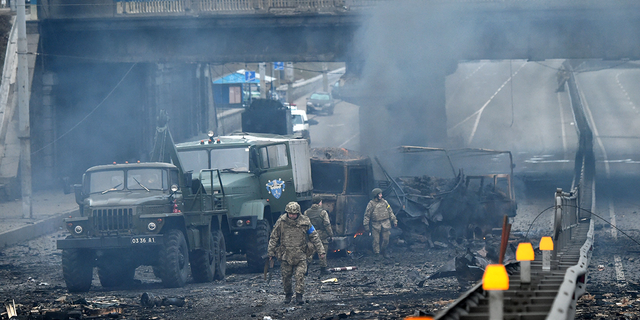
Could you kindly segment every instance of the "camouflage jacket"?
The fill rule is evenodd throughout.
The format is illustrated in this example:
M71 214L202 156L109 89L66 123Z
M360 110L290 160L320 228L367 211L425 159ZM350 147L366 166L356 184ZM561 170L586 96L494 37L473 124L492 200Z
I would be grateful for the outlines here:
M383 221L389 219L391 223L396 224L397 222L396 216L394 215L393 211L387 201L383 199L372 199L368 204L365 213L364 218L363 225L368 226L370 221L374 222Z
M283 214L276 223L271 234L269 242L268 251L268 256L274 256L280 260L285 261L290 264L296 264L308 257L313 251L312 243L319 254L325 254L323 245L316 231L308 217L304 215L299 215L297 219L293 220L288 218L287 214Z
M322 209L318 204L314 204L303 213L308 217L318 233L321 240L324 242L330 237L333 237L333 233L329 217L327 211Z

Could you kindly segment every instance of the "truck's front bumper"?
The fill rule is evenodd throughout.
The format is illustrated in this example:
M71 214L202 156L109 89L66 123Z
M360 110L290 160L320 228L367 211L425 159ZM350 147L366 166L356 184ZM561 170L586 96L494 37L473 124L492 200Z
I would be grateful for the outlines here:
M160 245L164 244L163 234L156 234L158 235L134 236L102 237L80 238L69 238L57 240L57 249L73 249L90 248L94 249L113 248L122 248L139 247Z

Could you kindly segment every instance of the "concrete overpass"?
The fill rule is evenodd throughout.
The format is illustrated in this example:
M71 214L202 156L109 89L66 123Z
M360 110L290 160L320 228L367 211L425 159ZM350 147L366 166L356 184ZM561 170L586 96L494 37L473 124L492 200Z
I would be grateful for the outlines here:
M390 144L445 145L447 140L444 88L444 77L455 70L458 61L482 59L640 59L640 3L628 0L598 1L584 0L486 1L310 0L164 0L160 1L72 0L46 0L37 2L37 19L29 22L30 30L40 35L32 89L32 142L34 175L42 174L52 181L63 176L79 178L78 173L93 164L144 158L144 152L150 148L154 118L158 109L166 109L172 117L172 129L179 140L201 134L214 124L215 111L210 95L211 65L230 62L294 61L346 61L349 81L351 100L361 105L362 151L374 150L377 143ZM419 112L414 108L393 108L397 105L419 107Z

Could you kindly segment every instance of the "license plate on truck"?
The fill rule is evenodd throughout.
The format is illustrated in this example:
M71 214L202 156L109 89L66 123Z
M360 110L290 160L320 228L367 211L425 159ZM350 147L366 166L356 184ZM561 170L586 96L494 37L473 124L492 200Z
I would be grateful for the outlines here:
M156 243L156 239L155 236L141 236L137 237L132 237L131 240L131 244L135 245L144 244L154 244Z

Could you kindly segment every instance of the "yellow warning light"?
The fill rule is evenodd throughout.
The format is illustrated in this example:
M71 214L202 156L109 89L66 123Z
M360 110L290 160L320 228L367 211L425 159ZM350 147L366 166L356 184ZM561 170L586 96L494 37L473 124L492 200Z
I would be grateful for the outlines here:
M551 237L546 236L548 237L542 237L540 243L540 250L554 250L554 245Z
M531 243L520 243L516 251L516 260L519 261L533 261L534 259L534 251L532 247Z
M509 278L504 265L498 264L491 264L486 267L483 277L483 290L509 290Z

